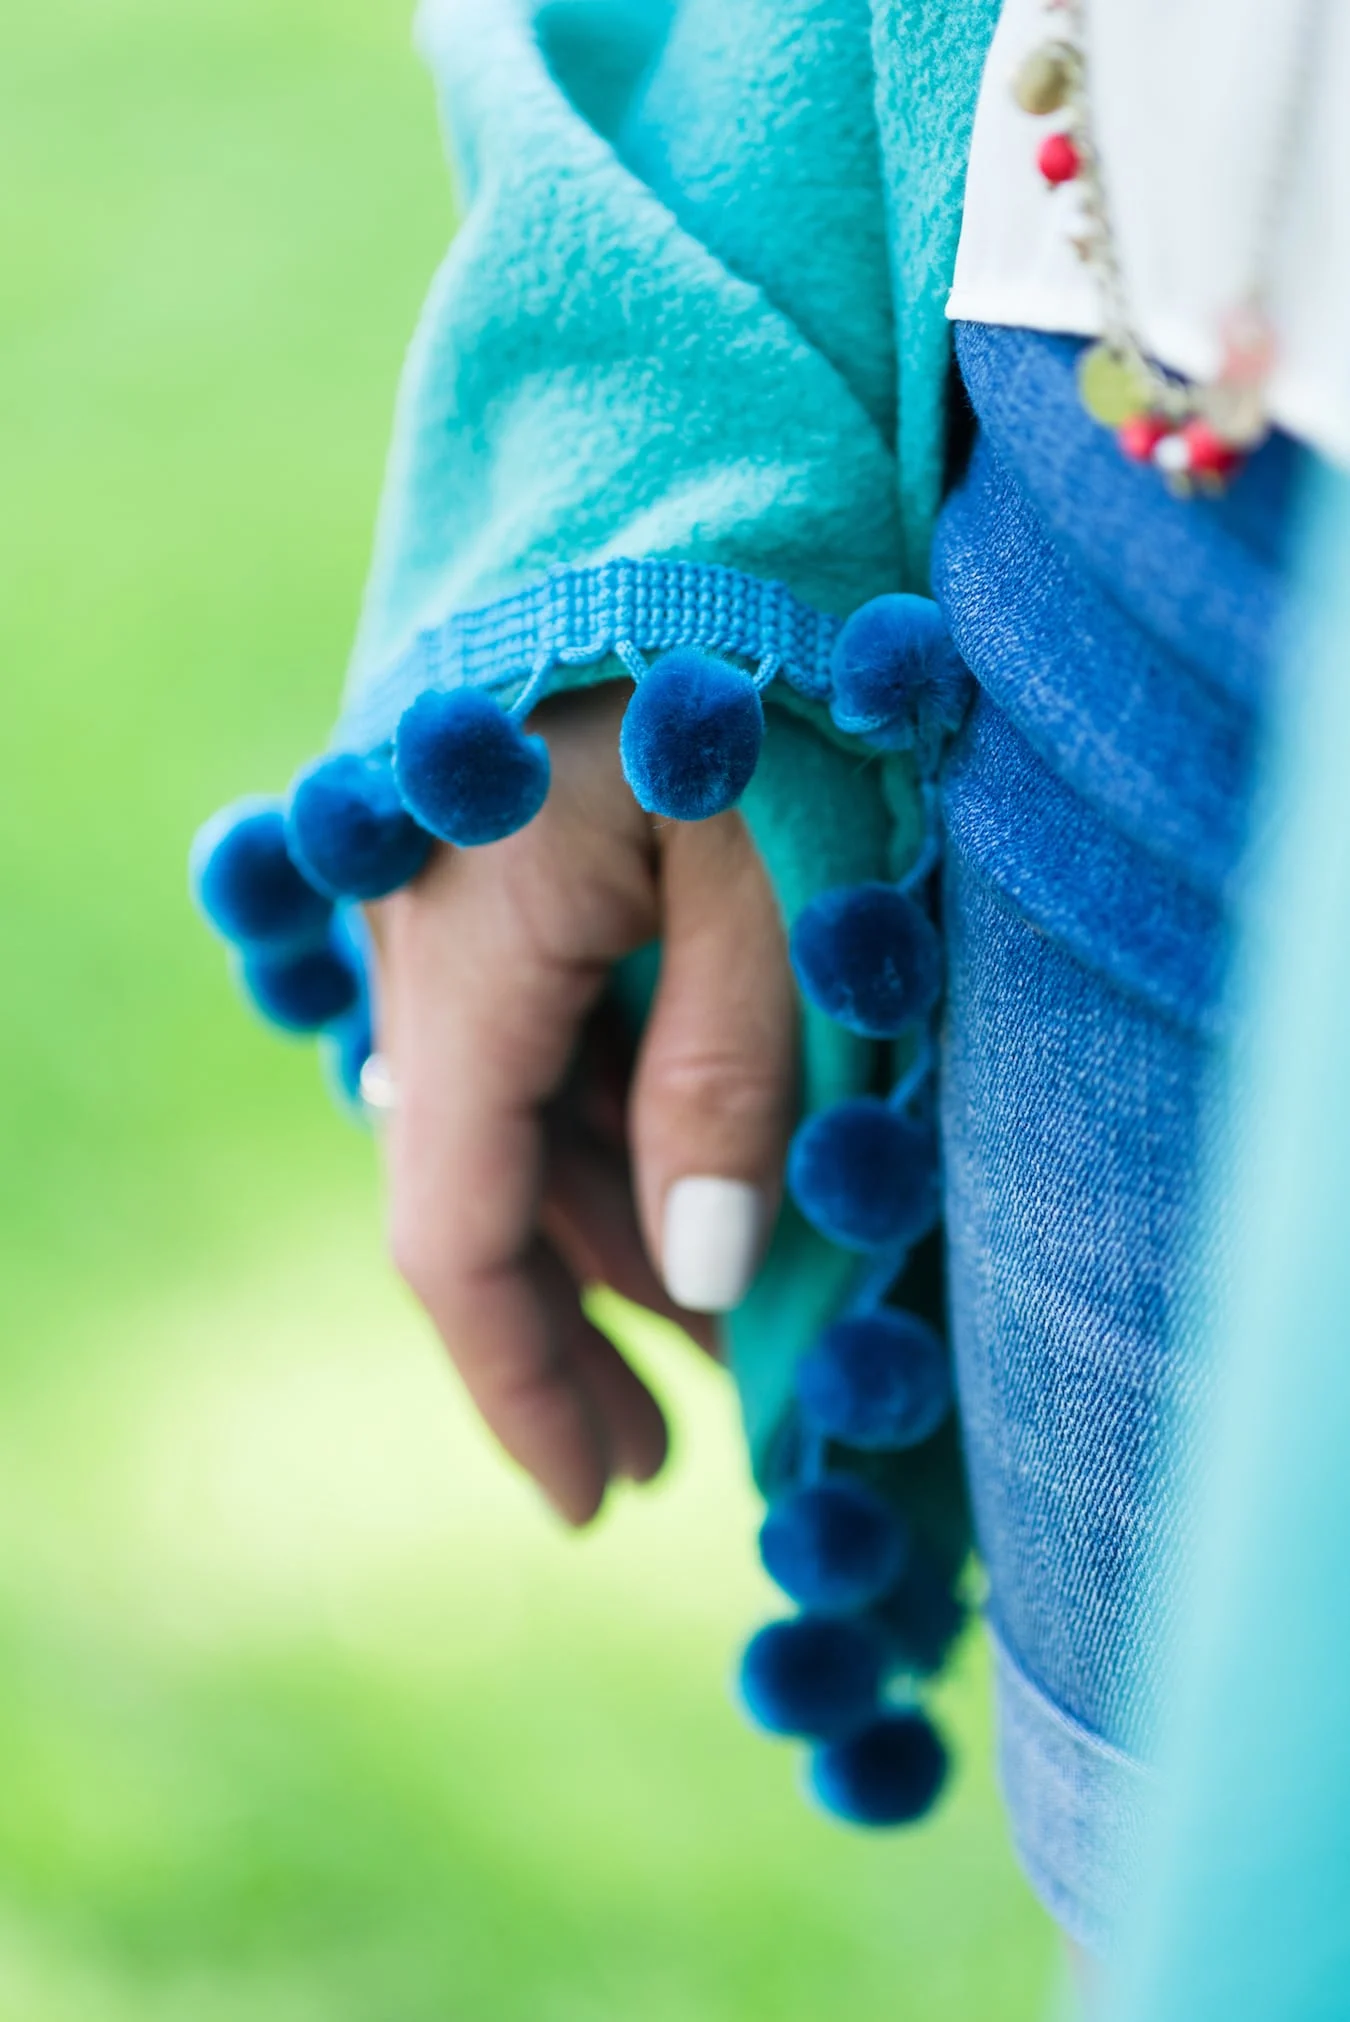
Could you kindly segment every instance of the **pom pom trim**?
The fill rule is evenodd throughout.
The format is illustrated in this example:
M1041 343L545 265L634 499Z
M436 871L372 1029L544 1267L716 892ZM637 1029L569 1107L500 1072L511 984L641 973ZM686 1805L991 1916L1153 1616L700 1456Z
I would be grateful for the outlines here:
M908 1536L893 1510L874 1492L846 1475L807 1484L778 1499L769 1509L760 1533L760 1555L767 1573L788 1596L804 1608L828 1614L858 1612L881 1598L898 1580L908 1559Z
M368 901L381 898L409 883L422 870L433 843L432 835L418 824L404 804L393 769L392 753L381 751L367 755L334 751L306 767L292 783L286 811L286 838L291 857L309 881L332 897Z
M865 1620L834 1616L805 1614L767 1624L751 1638L743 1653L738 1680L740 1702L749 1720L764 1733L816 1741L839 1739L869 1722L877 1713L885 1666L883 1640Z
M715 567L618 559L591 569L560 569L517 595L422 632L345 718L342 745L300 773L284 814L279 801L240 802L208 824L193 851L193 888L210 922L234 944L236 969L265 1014L288 1029L319 1032L330 1083L347 1106L360 1107L361 1072L373 1048L365 954L355 900L381 897L417 875L436 835L467 848L513 833L541 807L548 788L547 749L522 727L559 670L618 659L637 684L624 726L625 766L642 802L659 814L697 820L732 804L752 776L764 727L760 693L777 678L811 701L832 706L835 724L883 748L913 745L926 776L943 733L954 727L968 680L927 600L879 599L844 625L798 603L784 587ZM907 1536L891 1508L856 1480L827 1472L826 1444L846 1433L854 1450L882 1453L923 1435L917 1420L865 1383L846 1411L813 1409L807 1380L799 1503L814 1497L874 1516L874 1535L797 1559L783 1585L828 1613L769 1627L746 1652L741 1696L762 1726L818 1742L812 1780L829 1803L830 1765L849 1764L870 1735L891 1733L903 1716L883 1711L883 1680L906 1650ZM826 896L794 935L794 959L804 993L829 1015L868 1037L890 1037L929 1018L937 992L934 932L914 897L936 859L935 789L925 784L928 838L904 884ZM899 603L918 626L909 691L859 714L857 673L842 648L889 624ZM214 853L244 821L266 816L276 904L230 909L209 875ZM927 1215L891 1218L853 1305L864 1316L894 1277ZM884 1788L833 1803L834 1810L876 1825L915 1815L913 1793ZM902 1114L929 1074L924 1050L886 1112L918 1144L924 1128ZM487 739L487 747L454 749L455 719ZM811 1637L826 1654L812 1671Z
M403 711L395 735L392 772L406 808L425 830L460 848L475 847L498 841L526 826L544 805L550 782L550 756L542 738L525 733L513 716L481 689L425 690Z
M907 1709L885 1712L876 1722L848 1737L815 1750L810 1763L809 1786L817 1801L833 1816L853 1825L876 1829L914 1823L932 1808L947 1777L947 1753L935 1729L920 1711Z
M894 1102L866 1096L843 1100L809 1118L797 1129L789 1149L787 1185L801 1212L821 1234L841 1248L865 1252L912 1245L933 1226L939 1212L936 1139L931 1129L908 1119Z
M797 981L807 999L832 1019L864 1037L893 1038L934 1009L942 986L942 953L937 932L915 897L897 885L873 882L823 892L798 915L790 934L790 954Z
M724 661L686 647L666 653L637 683L622 722L619 749L626 779L644 810L670 819L698 821L724 811L738 800L753 776L764 736L763 709L755 679ZM772 664L763 675L765 686L772 677Z
M804 1421L817 1435L865 1452L896 1452L922 1442L935 1432L952 1407L952 1379L946 1348L933 1329L914 1315L881 1307L870 1313L852 1313L829 1326L796 1368L796 1390Z

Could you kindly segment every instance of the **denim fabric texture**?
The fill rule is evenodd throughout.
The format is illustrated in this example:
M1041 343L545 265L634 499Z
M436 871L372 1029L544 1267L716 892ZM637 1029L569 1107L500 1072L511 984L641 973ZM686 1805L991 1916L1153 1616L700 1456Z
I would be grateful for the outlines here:
M1202 1412L1206 1365L1184 1315L1205 1081L1222 1012L1231 901L1241 871L1264 695L1280 626L1283 544L1301 457L1284 439L1266 445L1223 499L1173 499L1154 470L1133 468L1076 399L1076 340L961 325L956 350L980 426L975 452L939 523L933 585L979 690L945 772L947 985L942 1104L953 1340L975 1515L998 1651L1002 1773L1016 1842L1034 1886L1068 1933L1093 1951L1106 1948L1141 1818L1165 1637L1146 1573L1180 1551L1181 1456L1161 1451L1174 1417Z

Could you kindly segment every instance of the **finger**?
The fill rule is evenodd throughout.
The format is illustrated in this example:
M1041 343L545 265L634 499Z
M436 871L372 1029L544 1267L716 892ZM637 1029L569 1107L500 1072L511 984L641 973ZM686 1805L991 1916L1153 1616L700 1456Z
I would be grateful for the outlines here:
M639 1206L647 1245L672 1300L690 1310L722 1313L738 1304L748 1289L776 1214L796 1096L797 1016L785 938L769 880L743 822L733 812L704 822L662 829L663 954L659 986L637 1065L632 1102L632 1131Z
M522 973L518 991L501 976L510 954L509 918L486 916L482 881L471 859L445 853L422 882L382 910L382 1040L400 1095L385 1136L390 1246L396 1266L426 1309L487 1425L569 1521L584 1522L599 1505L609 1474L608 1441L597 1408L570 1365L571 1317L556 1300L556 1279L542 1263L533 1234L540 1173L540 1137L532 1102L566 1066L563 1048L550 1060L545 1043L565 1021L540 1013L541 982ZM496 1019L483 999L485 989L498 995Z
M665 1418L654 1397L608 1336L589 1319L582 1306L580 1292L583 1283L551 1243L541 1244L536 1264L537 1284L563 1329L570 1370L603 1426L611 1474L639 1483L649 1481L660 1471L669 1449Z
M614 1465L650 1470L654 1405L635 1418L632 1386L615 1378L612 1351L581 1313L576 1288L538 1240L537 1223L542 1177L541 1109L564 1078L573 1041L616 956L652 930L637 886L621 891L622 867L595 876L566 835L566 793L551 820L547 807L534 828L482 852L441 854L421 880L380 907L382 1044L401 1094L386 1136L391 1244L398 1267L430 1314L489 1427L569 1520L580 1524L596 1512Z
M495 1271L450 1275L400 1249L397 1233L394 1238L395 1261L444 1340L473 1404L501 1445L533 1478L564 1520L579 1527L596 1515L613 1472L613 1440L600 1406L576 1365L578 1337L586 1322L575 1299L559 1298L558 1264L541 1246Z
M655 1272L642 1239L628 1161L582 1133L561 1128L550 1136L540 1220L545 1235L579 1285L604 1285L631 1302L675 1323L711 1356L718 1356L720 1345L713 1320L675 1305Z

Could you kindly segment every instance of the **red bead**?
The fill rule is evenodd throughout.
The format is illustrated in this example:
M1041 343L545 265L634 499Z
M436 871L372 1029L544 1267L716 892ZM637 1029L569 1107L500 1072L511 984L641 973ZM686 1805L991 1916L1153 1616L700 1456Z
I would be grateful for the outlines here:
M1049 185L1054 186L1074 180L1078 175L1082 165L1079 150L1070 136L1064 132L1049 135L1042 143L1036 157L1038 168Z
M1142 463L1150 462L1159 442L1171 432L1171 424L1159 415L1143 414L1130 418L1117 430L1117 441L1121 450L1129 459Z
M1197 419L1189 422L1181 432L1189 453L1189 468L1198 476L1226 479L1234 474L1242 462L1242 456L1205 421Z

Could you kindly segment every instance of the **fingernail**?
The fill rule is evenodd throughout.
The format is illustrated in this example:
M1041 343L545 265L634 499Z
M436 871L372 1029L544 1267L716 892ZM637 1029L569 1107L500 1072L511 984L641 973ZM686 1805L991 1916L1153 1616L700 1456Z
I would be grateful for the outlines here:
M766 1204L762 1190L746 1182L713 1176L690 1176L672 1184L665 1201L662 1252L662 1272L667 1291L677 1304L692 1312L721 1313L739 1304L747 1291L757 1268L765 1230Z

